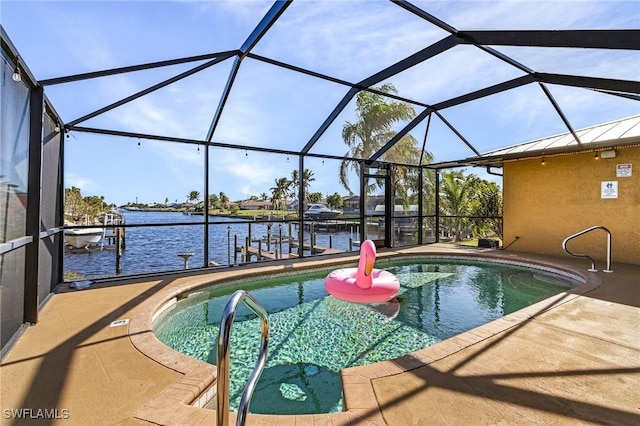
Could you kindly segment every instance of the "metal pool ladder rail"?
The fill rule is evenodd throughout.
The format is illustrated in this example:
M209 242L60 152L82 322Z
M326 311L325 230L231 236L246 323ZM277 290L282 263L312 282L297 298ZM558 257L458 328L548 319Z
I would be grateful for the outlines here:
M603 229L607 234L607 262L606 269L602 270L605 272L612 273L611 266L611 252L612 238L611 233L606 227L602 226L592 226L592 227L585 229L566 238L562 243L562 247L565 252L569 255L577 257L584 257L588 258L591 262L591 268L587 271L593 272L597 272L593 258L585 254L581 254L571 253L566 247L567 242L572 239L597 229Z
M220 325L217 352L217 426L228 426L229 418L229 359L230 353L229 344L234 317L238 305L241 301L261 319L261 339L259 357L256 365L243 392L239 406L236 424L239 426L244 424L253 392L263 370L266 362L269 333L268 316L266 310L251 296L245 290L238 290L231 296L224 309Z

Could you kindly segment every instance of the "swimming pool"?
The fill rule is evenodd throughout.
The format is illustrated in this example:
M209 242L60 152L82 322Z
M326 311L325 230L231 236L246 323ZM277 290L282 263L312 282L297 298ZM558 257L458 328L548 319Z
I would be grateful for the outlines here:
M218 327L223 308L232 292L241 287L248 291L268 310L271 332L267 364L253 397L250 409L252 413L293 414L337 412L342 410L341 382L339 373L342 368L363 365L402 356L496 319L582 283L571 278L539 270L496 263L442 260L412 260L379 262L376 266L394 272L401 283L399 302L367 305L344 302L328 296L324 288L324 278L330 269L292 275L280 275L258 280L246 280L189 294L155 321L154 330L158 338L173 349L197 359L215 364ZM259 320L243 307L237 312L231 340L231 373L230 406L236 410L242 389L255 364L260 335Z

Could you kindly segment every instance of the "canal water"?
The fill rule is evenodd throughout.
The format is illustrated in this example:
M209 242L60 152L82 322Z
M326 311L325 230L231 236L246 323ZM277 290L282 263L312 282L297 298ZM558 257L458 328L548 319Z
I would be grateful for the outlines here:
M126 225L143 224L162 224L162 226L126 227L126 246L121 258L122 275L179 270L184 268L184 260L177 254L184 253L193 253L188 262L191 269L205 266L203 215L188 215L178 212L147 212L123 211L124 218ZM272 239L276 239L281 233L284 238L289 236L289 224L276 222L258 223L252 220L242 221L237 218L211 217L209 222L217 222L209 225L209 260L221 266L242 262L241 253L235 253L233 240L237 238L237 246L244 246L251 226L251 239L265 239L262 245L262 250L268 250L266 238L270 229ZM116 268L115 248L107 246L106 241L104 246L100 243L91 249L65 250L64 261L64 269L67 279L93 278L115 276ZM357 228L347 231L316 232L316 245L328 248L330 235L333 248L348 251L350 237L357 241ZM271 242L270 251L275 251L277 246L279 253L289 254L289 247L285 238L282 246L275 242ZM297 239L297 224L291 224L292 235ZM309 232L305 230L305 244L309 244L311 236ZM171 226L172 223L189 223L194 225L179 225ZM253 241L252 246L258 248L258 243ZM297 253L297 247L291 251Z

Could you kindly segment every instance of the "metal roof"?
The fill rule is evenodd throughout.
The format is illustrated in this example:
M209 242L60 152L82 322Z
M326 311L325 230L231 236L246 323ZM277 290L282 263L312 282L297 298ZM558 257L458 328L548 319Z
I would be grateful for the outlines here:
M483 153L481 158L471 157L458 161L435 164L440 168L455 167L470 165L499 167L503 160L537 157L547 155L589 151L597 151L613 147L619 147L640 144L640 114L629 117L600 124L569 132L543 138Z

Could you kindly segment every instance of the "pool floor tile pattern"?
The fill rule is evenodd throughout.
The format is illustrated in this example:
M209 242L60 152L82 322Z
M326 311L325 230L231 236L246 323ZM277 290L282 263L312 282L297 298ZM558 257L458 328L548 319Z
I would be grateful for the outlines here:
M584 296L569 294L545 301L397 360L341 370L347 411L341 413L297 416L248 415L248 425L373 425L569 423L600 422L622 424L640 423L637 402L640 398L639 295L637 288L640 266L614 265L615 274L592 274ZM214 411L187 405L196 393L210 392L216 369L162 348L149 331L150 318L167 297L209 279L206 275L168 277L125 285L97 285L87 290L62 292L53 296L41 312L39 324L28 328L2 362L2 409L51 408L68 409L71 418L54 420L50 424L78 425L207 424L216 424ZM444 244L397 250L409 254L479 254L519 259L521 255L487 250L471 250ZM522 255L522 258L583 269L583 263L572 259ZM295 263L262 267L271 271L294 270L301 267ZM129 327L108 327L114 320L132 318ZM237 275L243 271L235 269L215 274L218 278ZM7 424L28 424L14 419ZM317 258L305 263L322 264ZM235 424L235 413L231 413L230 422ZM601 277L606 284L597 287Z

